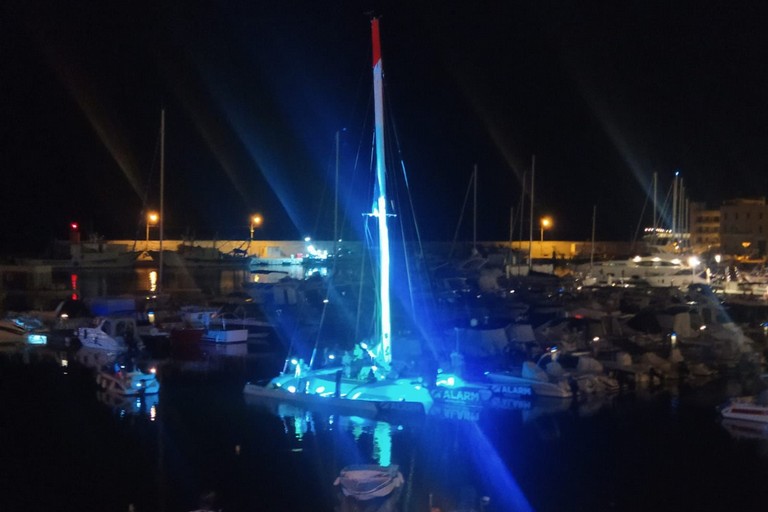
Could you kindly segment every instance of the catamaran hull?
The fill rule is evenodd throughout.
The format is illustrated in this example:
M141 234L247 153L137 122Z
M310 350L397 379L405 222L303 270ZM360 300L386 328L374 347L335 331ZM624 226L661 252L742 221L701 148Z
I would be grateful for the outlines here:
M290 403L320 412L325 412L372 417L401 414L412 415L424 415L426 411L424 405L418 402L412 402L361 400L297 392L292 393L284 389L266 386L254 383L247 383L244 388L244 394L247 404L268 405L278 403Z

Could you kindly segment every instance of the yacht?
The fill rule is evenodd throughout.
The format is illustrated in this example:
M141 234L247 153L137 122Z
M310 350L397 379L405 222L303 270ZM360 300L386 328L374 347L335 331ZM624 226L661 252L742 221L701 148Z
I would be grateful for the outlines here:
M586 271L599 284L608 285L638 281L644 281L653 286L686 286L692 283L702 283L707 281L696 274L696 266L699 261L693 257L687 258L681 255L663 254L654 254L652 255L638 255L632 258L597 262L592 263Z

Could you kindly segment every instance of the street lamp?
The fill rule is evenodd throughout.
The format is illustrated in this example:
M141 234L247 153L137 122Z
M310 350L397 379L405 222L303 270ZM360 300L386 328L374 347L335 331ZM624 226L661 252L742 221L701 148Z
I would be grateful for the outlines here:
M151 211L147 213L146 222L146 241L148 245L149 239L149 231L150 225L156 225L159 220L159 216L157 212Z
M253 240L255 228L261 225L262 221L262 217L258 214L255 214L250 217L250 221L249 225L250 229L250 240Z
M552 219L549 217L542 217L540 223L541 233L541 237L540 239L543 244L544 230L547 229L551 228L552 224Z

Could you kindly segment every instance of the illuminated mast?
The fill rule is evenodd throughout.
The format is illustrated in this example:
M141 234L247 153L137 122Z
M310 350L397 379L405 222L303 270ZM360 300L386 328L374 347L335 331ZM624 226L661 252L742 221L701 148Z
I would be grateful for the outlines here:
M390 364L392 359L391 348L391 331L389 266L390 262L386 199L386 171L384 154L384 122L381 51L379 32L379 18L373 18L371 22L372 28L373 60L373 76L375 119L376 171L378 194L373 209L373 215L378 218L380 254L380 278L379 282L380 294L380 340L383 359L386 364Z

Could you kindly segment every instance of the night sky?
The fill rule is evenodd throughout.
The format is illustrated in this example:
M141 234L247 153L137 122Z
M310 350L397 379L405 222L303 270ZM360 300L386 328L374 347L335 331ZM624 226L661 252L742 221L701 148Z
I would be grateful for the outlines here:
M372 121L370 11L381 17L392 200L400 218L415 216L423 240L471 239L471 200L459 224L473 166L478 165L478 240L508 240L512 214L519 238L521 181L536 156L535 218L551 214L555 225L547 238L585 240L591 238L593 205L597 207L596 238L629 241L652 217L648 191L652 173L659 173L659 203L668 193L674 172L679 169L690 199L716 206L725 198L766 196L768 187L768 8L761 2L531 2L310 1L106 2L7 0L0 7L0 87L3 253L18 239L33 248L67 236L69 222L78 221L85 237L144 238L143 211L159 208L160 110L166 111L165 190L165 237L247 238L249 213L260 212L266 220L256 236L269 239L331 238L334 230L335 135L339 132L339 231L342 238L357 239L372 199L371 147ZM407 172L411 198L404 191L400 158Z

